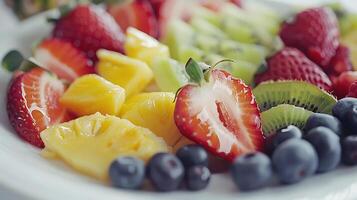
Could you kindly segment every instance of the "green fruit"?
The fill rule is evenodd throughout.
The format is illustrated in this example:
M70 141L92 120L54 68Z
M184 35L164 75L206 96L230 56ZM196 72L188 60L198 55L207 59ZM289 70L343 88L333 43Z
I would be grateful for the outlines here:
M322 90L316 86L312 84L306 82L300 81L278 81L276 82L267 82L259 84L256 88L253 89L253 93L259 106L261 111L265 111L271 108L280 104L289 104L304 108L313 112L327 113L327 114L331 113L333 107L337 101L333 96Z
M188 83L188 79L186 76L184 66L180 64L176 61L172 59L163 57L159 57L154 60L153 70L154 76L155 81L161 91L166 92L176 92L179 88Z
M313 112L306 110L303 108L287 104L282 104L275 107L273 107L268 110L261 113L261 118L263 130L265 136L268 136L276 133L277 131L290 125L294 125L300 128L301 129L304 127L307 120Z
M196 47L186 46L184 46L179 48L178 56L177 60L181 63L186 63L190 57L197 61L202 61L203 58L205 54L205 52L200 49L199 49Z
M195 9L195 12L193 14L192 18L198 18L206 21L217 27L219 27L220 23L220 17L214 12L208 9L201 6L200 6Z
M260 39L254 32L250 25L236 20L222 16L221 17L222 19L219 28L221 28L224 33L230 38L235 41L246 43L259 43Z
M172 20L168 26L167 32L164 39L163 40L165 44L169 47L171 56L175 59L179 59L179 55L181 50L181 48L188 48L193 46L194 36L195 38L195 32L192 28L191 26L184 22L179 20Z
M190 23L192 27L196 32L196 33L201 34L201 33L207 35L217 38L222 39L227 39L227 37L223 31L222 31L217 27L203 19L197 17L193 17L190 22Z

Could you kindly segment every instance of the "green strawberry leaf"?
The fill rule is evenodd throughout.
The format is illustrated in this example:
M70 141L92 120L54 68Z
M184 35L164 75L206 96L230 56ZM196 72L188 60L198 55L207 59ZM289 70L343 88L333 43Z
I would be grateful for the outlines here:
M2 60L2 64L3 68L10 72L12 72L20 68L21 65L24 60L24 58L22 54L19 51L15 50L11 50L6 54Z
M200 66L194 59L190 58L186 64L185 68L186 72L189 77L190 81L199 84L201 84L202 80L203 80L204 76L202 69Z

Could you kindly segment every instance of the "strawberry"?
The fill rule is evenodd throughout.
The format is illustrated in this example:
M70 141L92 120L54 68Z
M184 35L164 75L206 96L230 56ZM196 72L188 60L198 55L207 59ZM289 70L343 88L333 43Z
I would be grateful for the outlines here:
M326 72L331 79L333 79L330 77L338 77L341 73L352 70L352 65L350 57L350 52L349 48L343 45L340 45L337 50L336 53L332 59L331 59L327 69L326 68Z
M346 97L346 96L349 92L349 90L352 84L356 81L357 81L357 71L347 71L349 72L344 72L334 80L333 85L333 94L339 99Z
M267 60L267 70L262 73L256 75L255 79L255 83L258 84L265 81L274 80L300 80L304 81L309 82L327 91L332 91L332 84L330 80L326 74L322 70L322 69L306 57L303 53L296 49L287 47L278 52Z
M85 54L76 48L70 43L59 39L47 39L42 41L39 46L35 49L34 53L34 57L41 66L54 73L60 78L64 79L67 81L71 82L82 75L92 73L94 73L94 68L91 62L85 55Z
M349 92L349 94L348 92L347 97L352 97L357 98L357 81L355 81L355 83L354 81L350 87Z
M166 1L164 0L149 0L149 2L150 2L152 6L156 17L158 18L159 16L160 11L162 4Z
M126 30L129 26L134 27L156 38L158 37L159 32L159 28L158 21L156 17L152 6L148 0L134 0L127 2L120 2L116 4L110 5L108 7L108 11L114 18L123 30Z
M83 51L87 56L87 57L97 62L96 51L100 49L105 49L123 53L123 43L125 37L120 27L116 23L112 16L111 16L104 10L96 6L84 5L79 5L60 18L56 23L52 35L53 37L65 40L70 42L77 48Z
M284 23L280 32L280 36L286 46L294 47L300 50L305 53L305 55L317 64L323 67L326 67L332 57L334 56L339 44L339 33L338 22L335 15L331 9L324 7L320 7L318 8L311 8L303 11L297 14L293 19L289 20Z
M207 71L205 76L196 62L190 59L185 69L192 80L199 84L189 84L185 86L178 92L175 106L174 117L175 123L182 134L191 140L201 145L214 154L231 162L236 157L245 153L257 151L263 149L264 138L261 127L260 113L254 97L250 88L241 80L235 78L227 72L220 70ZM202 81L204 76L209 80Z
M69 119L69 116L64 108L59 103L59 99L65 90L64 84L59 80L46 71L38 67L36 67L27 72L21 73L15 73L17 74L10 83L7 95L7 113L11 124L19 136L28 142L38 147L43 147L44 145L40 137L40 132L49 126Z

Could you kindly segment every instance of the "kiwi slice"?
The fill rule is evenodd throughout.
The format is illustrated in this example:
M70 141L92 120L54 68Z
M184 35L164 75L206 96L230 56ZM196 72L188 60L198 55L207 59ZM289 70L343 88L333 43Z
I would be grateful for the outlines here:
M268 135L274 134L279 130L286 127L290 125L294 125L300 128L301 129L304 127L306 122L309 117L309 116L314 113L303 108L294 106L295 105L283 104L282 104L277 106L273 107L268 110L261 113L261 117L263 130L265 136L270 136Z
M313 112L317 112L330 114L332 111L332 107L336 104L337 100L333 96L314 85L303 81L277 81L275 82L271 81L259 84L253 91L260 109L262 112L280 104L289 104L304 108Z

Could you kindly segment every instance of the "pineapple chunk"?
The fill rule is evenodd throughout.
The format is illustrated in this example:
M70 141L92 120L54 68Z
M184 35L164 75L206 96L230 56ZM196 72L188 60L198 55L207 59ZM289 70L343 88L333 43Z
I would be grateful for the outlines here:
M164 139L168 145L172 146L177 143L182 136L176 126L174 122L174 110L175 106L174 99L175 97L173 93L165 92L154 92L152 93L145 93L139 94L126 101L122 108L121 115L122 119L127 119L136 125L150 129L154 133L158 136Z
M99 61L97 65L97 70L100 75L111 82L124 88L128 97L138 93L144 89L150 83L153 78L153 73L151 69L143 62L139 60L128 57L119 53L106 50L98 50L97 54Z
M116 115L119 114L121 106L122 106L125 100L125 90L121 87L112 83L97 75L92 74L81 77L74 81L68 89L60 99L60 103L65 106L68 110L78 116L93 114L97 112L104 114Z
M161 43L154 38L143 32L134 28L131 27L127 29L126 34L126 40L124 46L125 51L127 56L138 59L144 62L149 66L152 67L153 62L156 57L170 57L169 50L167 46Z
M148 129L136 126L127 120L112 116L97 113L92 115L82 117L72 121L50 127L41 133L41 137L45 145L44 151L46 155L55 155L55 157L61 158L75 169L81 172L92 176L102 180L107 180L108 176L108 169L112 161L119 156L134 156L147 161L153 155L159 152L167 152L168 148L165 142L154 134Z

